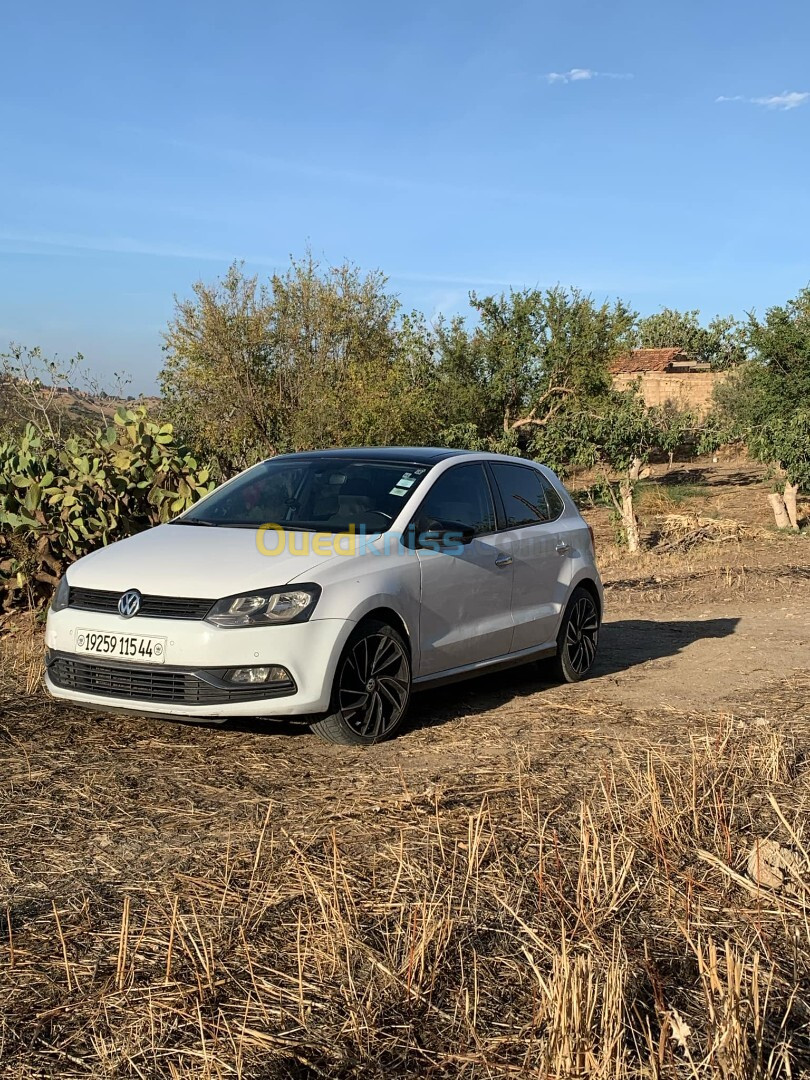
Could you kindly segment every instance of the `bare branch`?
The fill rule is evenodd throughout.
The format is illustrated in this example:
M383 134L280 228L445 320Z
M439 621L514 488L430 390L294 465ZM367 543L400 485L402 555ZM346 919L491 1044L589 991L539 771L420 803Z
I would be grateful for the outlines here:
M537 402L526 417L516 420L507 426L505 421L505 430L516 430L528 425L545 426L562 407L563 401L559 400L552 405L542 417L537 417L537 410L542 404L554 395L568 396L574 391L565 385L551 387L541 395Z

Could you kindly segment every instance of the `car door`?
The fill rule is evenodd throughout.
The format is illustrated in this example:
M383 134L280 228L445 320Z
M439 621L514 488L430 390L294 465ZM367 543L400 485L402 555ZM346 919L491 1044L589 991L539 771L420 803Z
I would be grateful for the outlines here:
M546 477L534 466L492 461L489 466L500 500L499 513L502 530L498 537L499 546L513 558L512 614L514 625L511 651L516 652L554 643L562 608L566 601L572 574L564 501Z
M454 523L475 527L475 536L469 544L455 544L453 550L439 551L416 547L421 573L421 600L419 625L421 661L417 677L423 677L509 654L512 641L512 560L500 550L492 491L483 463L468 463L454 466L439 476L426 495L413 520L416 536L439 523Z

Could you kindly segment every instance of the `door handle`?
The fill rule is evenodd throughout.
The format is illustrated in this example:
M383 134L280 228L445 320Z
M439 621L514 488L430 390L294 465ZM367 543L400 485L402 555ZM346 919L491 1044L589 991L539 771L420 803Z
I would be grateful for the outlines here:
M512 564L513 560L511 555L505 554L501 554L496 558L495 563L496 567L504 567Z
M563 554L570 550L570 545L563 541L557 543L555 550L559 554Z

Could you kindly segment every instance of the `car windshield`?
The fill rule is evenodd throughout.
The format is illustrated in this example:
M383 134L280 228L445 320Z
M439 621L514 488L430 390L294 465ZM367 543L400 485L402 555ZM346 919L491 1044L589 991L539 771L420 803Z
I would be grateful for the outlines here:
M389 529L405 501L428 472L428 467L414 463L362 458L310 457L281 457L261 463L216 491L197 506L176 520L176 524L229 527L255 527L274 523L286 529L336 533L352 531L383 532Z

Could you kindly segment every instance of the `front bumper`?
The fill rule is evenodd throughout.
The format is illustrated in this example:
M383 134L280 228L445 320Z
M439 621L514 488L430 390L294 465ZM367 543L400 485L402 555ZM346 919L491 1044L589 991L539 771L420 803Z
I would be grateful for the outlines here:
M54 697L108 709L212 719L246 716L296 716L325 712L329 706L334 675L340 653L355 624L344 620L326 619L284 626L222 629L197 621L136 618L124 624L136 634L166 638L166 664L157 665L98 659L76 651L75 638L79 629L121 633L121 617L69 608L49 615L45 641L47 653L46 687ZM293 686L276 689L254 684L243 687L226 685L220 675L227 668L265 664L282 665L292 676Z

